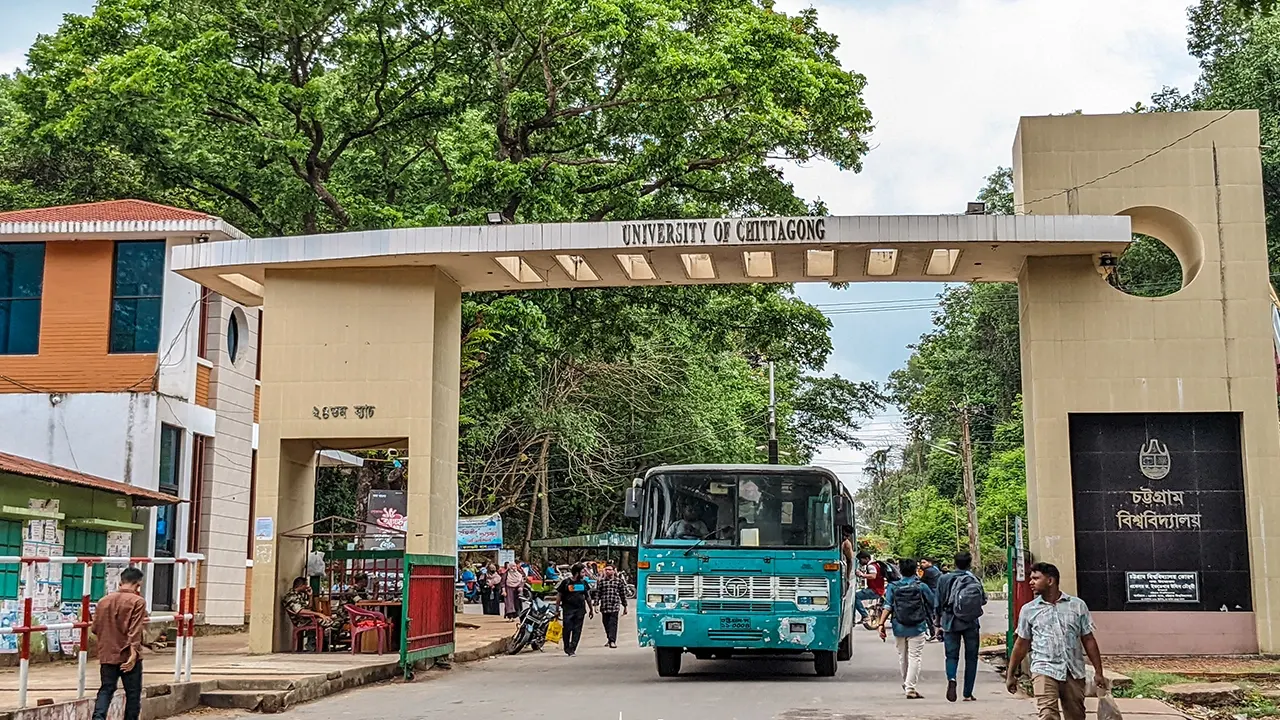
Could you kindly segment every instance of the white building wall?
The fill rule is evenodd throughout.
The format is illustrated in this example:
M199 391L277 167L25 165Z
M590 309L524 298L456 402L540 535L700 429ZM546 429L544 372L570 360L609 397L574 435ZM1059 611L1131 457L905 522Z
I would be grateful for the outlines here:
M35 460L150 489L157 488L158 428L158 397L147 393L30 394L0 394L0 450Z
M198 353L201 285L172 272L167 272L164 280L160 339L158 347L158 360L159 374L157 388L161 394L193 402L195 397L196 375L196 360ZM190 244L190 238L169 239L167 245L167 256L172 254L174 246Z
M259 312L223 298L213 300L208 325L208 353L211 364L209 409L194 404L201 307L201 286L171 271L165 275L156 393L0 394L0 451L153 490L158 488L161 423L184 428L179 468L180 499L190 500L193 487L192 460L195 434L208 436L199 547L206 558L201 577L200 599L206 623L241 625L244 621L244 592L252 454L256 439L253 418ZM133 534L133 554L152 555L155 549L155 508L137 508L133 520L147 526ZM243 316L237 361L232 363L227 352L226 321L238 307ZM175 515L175 546L181 553L187 548L191 503L181 503ZM189 244L192 238L172 238L167 242L170 255L175 246ZM147 566L147 600L151 602L153 566Z
M258 312L224 298L217 298L210 307L208 354L213 364L210 386L210 400L217 414L217 433L210 445L201 528L201 546L205 554L207 572L202 579L201 608L206 623L239 625L244 622L245 572L249 525L256 375ZM234 314L240 327L239 348L234 363L228 352L228 325Z

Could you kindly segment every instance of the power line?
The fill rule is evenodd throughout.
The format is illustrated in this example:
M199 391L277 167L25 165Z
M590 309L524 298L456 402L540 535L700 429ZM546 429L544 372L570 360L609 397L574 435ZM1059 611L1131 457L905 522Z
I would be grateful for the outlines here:
M1084 183L1075 186L1037 199L1021 203L1020 207L1025 212L1017 212L1020 206L1015 206L1015 214L1025 214L1026 206L1056 198L1096 183L1134 167L1154 157L1205 130L1235 113L1237 109L1232 109L1169 143L1164 146L1145 155L1134 161Z

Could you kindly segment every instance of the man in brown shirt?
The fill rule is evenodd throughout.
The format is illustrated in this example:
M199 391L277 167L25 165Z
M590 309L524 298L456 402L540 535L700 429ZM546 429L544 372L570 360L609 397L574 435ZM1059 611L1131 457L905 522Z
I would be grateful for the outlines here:
M143 672L140 654L144 628L147 622L146 602L139 594L144 573L136 567L129 567L121 572L119 589L98 601L90 628L96 637L101 681L92 718L96 720L105 720L118 682L122 682L125 694L124 720L139 720Z

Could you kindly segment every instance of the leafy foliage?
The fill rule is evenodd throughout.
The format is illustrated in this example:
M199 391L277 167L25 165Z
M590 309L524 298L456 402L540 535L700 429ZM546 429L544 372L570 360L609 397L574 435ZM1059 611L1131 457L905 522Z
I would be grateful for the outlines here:
M319 0L101 0L90 17L70 16L56 34L38 40L10 95L17 112L9 124L43 154L121 153L137 166L126 170L150 194L215 210L255 234L477 222L496 209L509 220L532 221L807 212L770 160L826 158L848 169L859 169L872 121L860 97L864 80L835 62L836 39L819 28L815 12L786 16L746 0L598 0L589 4L550 0ZM64 178L39 178L34 167L19 176L56 192Z
M0 83L0 209L137 197L209 211L256 235L483 222L491 210L517 222L820 213L797 197L779 169L778 161L824 159L856 172L866 149L872 119L862 99L864 78L839 66L836 38L822 29L813 9L788 16L754 0L442 0L99 0L91 15L71 17L30 49L28 67ZM620 526L620 491L638 471L660 462L761 462L767 399L766 361L777 365L780 442L789 459L806 462L820 445L853 444L858 423L884 403L876 385L818 376L831 350L829 321L782 285L478 293L464 298L459 490L464 513L505 512L509 536L588 532ZM325 470L320 494L325 513L358 515L366 490L404 482L375 452L370 471Z

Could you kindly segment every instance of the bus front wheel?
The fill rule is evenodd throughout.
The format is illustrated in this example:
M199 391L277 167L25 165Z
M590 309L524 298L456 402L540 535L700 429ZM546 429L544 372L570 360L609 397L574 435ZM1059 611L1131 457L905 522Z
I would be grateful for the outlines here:
M854 639L852 629L849 634L840 641L837 654L837 660L842 661L847 661L852 659L854 652Z
M673 677L679 674L681 666L682 650L678 648L655 648L655 656L658 675L661 677Z
M835 651L814 651L814 661L816 673L819 677L831 677L836 674L837 666L837 660Z

